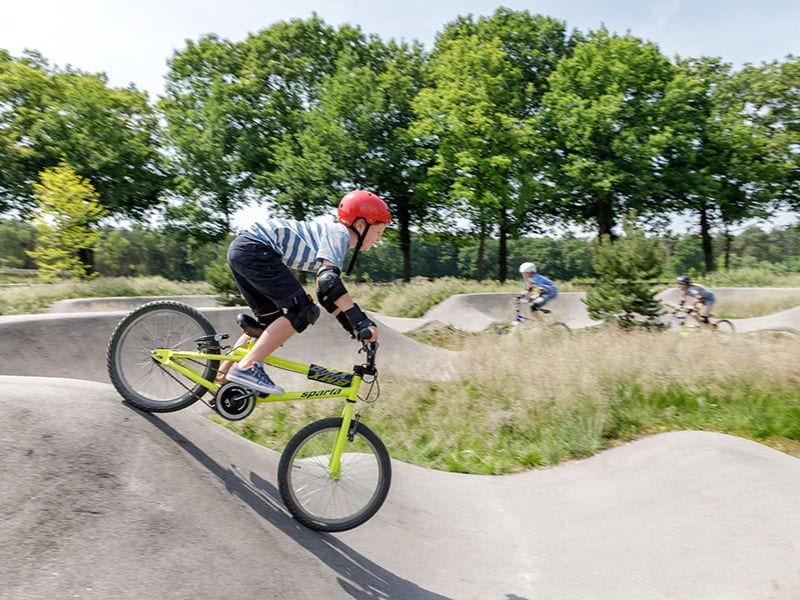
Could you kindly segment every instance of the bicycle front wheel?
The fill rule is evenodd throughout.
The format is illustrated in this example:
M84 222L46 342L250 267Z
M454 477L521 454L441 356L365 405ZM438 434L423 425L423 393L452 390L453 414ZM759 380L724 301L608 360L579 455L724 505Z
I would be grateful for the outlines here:
M318 531L331 532L345 531L363 524L379 510L386 498L391 482L391 465L388 452L379 437L362 423L358 423L352 441L346 441L341 460L341 474L339 479L332 477L329 468L331 453L342 424L342 418L327 418L309 424L293 436L281 455L278 470L279 489L283 502L295 519L305 526Z
M714 331L719 334L728 335L735 333L735 330L732 322L726 319L725 319L714 322Z
M166 349L196 351L198 338L215 334L214 327L200 312L182 303L170 301L155 301L141 306L129 313L116 327L110 339L107 351L107 365L111 381L122 397L134 406L149 412L167 412L181 409L193 403L207 391L205 387L190 381L177 372L151 358L151 352L155 349ZM201 360L188 361L184 363L195 369L204 379L213 381L220 361ZM205 349L212 353L219 353L219 344L213 341Z

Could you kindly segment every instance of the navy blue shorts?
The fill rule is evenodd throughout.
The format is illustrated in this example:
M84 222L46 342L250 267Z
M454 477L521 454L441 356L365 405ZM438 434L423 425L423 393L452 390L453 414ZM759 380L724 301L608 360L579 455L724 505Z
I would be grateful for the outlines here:
M282 261L281 255L269 246L240 234L229 246L227 257L228 264L241 295L256 316L268 315L282 309L291 307L306 296L306 292L287 266Z

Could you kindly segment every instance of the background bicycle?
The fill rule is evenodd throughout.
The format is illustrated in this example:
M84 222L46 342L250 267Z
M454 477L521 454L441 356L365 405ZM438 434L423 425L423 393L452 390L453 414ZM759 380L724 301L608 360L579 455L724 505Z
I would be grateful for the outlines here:
M134 406L148 412L169 412L183 409L200 400L226 419L235 421L247 418L259 402L309 401L338 398L345 400L341 416L322 419L306 425L291 438L281 455L278 468L278 485L281 497L290 513L303 525L319 531L345 531L364 523L378 511L387 496L391 481L391 465L388 452L379 437L360 420L362 406L376 402L379 395L378 372L375 365L378 345L361 343L366 362L354 366L352 372L344 372L270 356L265 359L265 364L303 375L308 379L324 383L326 388L288 391L278 395L264 395L232 383L220 384L214 380L221 360L240 360L263 329L252 317L240 314L239 323L252 338L237 349L220 345L229 335L217 332L202 313L182 303L169 301L157 301L140 306L124 317L115 328L108 345L107 362L110 379L123 398ZM202 400L210 392L211 400Z
M671 325L686 334L696 331L707 330L722 335L730 335L735 333L735 328L732 322L726 319L717 319L709 317L707 324L697 320L693 314L695 309L668 304L667 305L670 309Z
M556 332L570 332L571 330L566 323L555 320L550 309L544 308L531 310L532 303L536 296L524 295L514 297L513 303L514 315L511 321L507 323L501 323L495 326L495 332L500 335L512 333L518 327L526 323L532 323L539 326L546 327L549 331ZM527 316L533 312L538 313L538 318L535 316Z

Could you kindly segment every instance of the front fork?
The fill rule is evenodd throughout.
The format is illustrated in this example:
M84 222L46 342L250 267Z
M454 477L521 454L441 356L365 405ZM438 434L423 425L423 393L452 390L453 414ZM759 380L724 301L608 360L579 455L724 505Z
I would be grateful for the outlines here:
M357 414L353 417L355 402L348 400L346 403L342 413L342 423L334 444L333 450L331 454L329 469L329 476L332 481L339 481L341 477L341 459L346 441L352 441L355 430L358 424L359 414Z

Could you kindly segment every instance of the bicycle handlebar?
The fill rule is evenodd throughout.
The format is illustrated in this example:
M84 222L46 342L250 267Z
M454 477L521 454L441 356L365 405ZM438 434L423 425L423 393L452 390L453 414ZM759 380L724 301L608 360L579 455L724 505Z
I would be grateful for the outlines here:
M356 369L357 372L360 371L365 374L376 375L377 371L375 366L377 351L379 346L378 342L366 342L362 341L362 346L359 352L366 352L367 356L367 360L365 364L361 365L359 369Z

